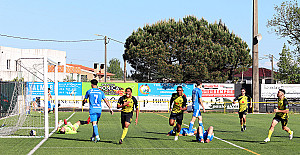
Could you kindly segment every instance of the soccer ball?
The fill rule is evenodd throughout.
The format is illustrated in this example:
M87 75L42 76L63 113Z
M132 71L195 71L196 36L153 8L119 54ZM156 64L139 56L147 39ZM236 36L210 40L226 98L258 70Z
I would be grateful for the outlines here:
M35 130L31 130L30 132L30 136L36 136L36 131Z

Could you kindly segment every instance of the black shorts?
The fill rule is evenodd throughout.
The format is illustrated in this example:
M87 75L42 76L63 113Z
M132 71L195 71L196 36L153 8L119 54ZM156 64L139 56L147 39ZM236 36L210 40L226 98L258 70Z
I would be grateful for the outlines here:
M170 119L176 120L177 123L181 125L182 125L183 115L183 113L175 113L171 112L169 120Z
M243 115L247 115L247 109L241 112L239 112L239 118L243 118Z
M282 126L286 126L288 122L288 119L284 119L280 117L276 116L272 119L275 120L278 122L281 122Z
M124 124L126 122L131 123L133 115L133 113L131 112L129 113L121 112L121 123Z

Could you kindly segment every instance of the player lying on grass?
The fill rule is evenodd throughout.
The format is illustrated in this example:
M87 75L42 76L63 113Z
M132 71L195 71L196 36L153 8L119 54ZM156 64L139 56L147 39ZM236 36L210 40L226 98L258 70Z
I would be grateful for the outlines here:
M189 128L181 128L180 133L179 131L179 136L187 136L189 132ZM174 129L170 131L167 135L168 136L175 136L176 131L175 133L176 129L177 130L175 126ZM197 133L197 132L196 128L192 128L191 131L193 134L193 135Z
M72 125L72 123L71 122L67 122L66 118L64 121L64 125L62 127L58 127L57 129L57 133L62 134L76 134L77 132L77 130L81 124L82 125L89 124L89 122L90 118L86 121L82 121L80 120L78 121Z
M196 139L198 141L202 143L208 143L213 140L214 133L213 132L213 126L211 126L206 130L203 132L202 128L200 125L197 130Z

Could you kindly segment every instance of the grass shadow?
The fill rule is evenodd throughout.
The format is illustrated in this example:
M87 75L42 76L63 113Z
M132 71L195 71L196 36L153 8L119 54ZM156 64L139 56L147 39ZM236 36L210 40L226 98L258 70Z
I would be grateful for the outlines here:
M50 137L50 139L54 139L67 140L76 141L91 142L91 140L90 139L86 140L88 139L77 139L73 138L59 137ZM114 144L114 142L112 141L105 141L101 140L97 143L110 143ZM116 145L116 142L115 143Z
M144 132L147 133L154 134L163 135L167 135L167 133L154 132Z

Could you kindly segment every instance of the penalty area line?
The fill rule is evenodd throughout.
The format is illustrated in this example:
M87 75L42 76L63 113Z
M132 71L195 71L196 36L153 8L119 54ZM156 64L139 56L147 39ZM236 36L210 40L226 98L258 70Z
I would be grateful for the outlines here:
M49 137L46 137L37 145L28 153L28 155L32 155L36 150L40 148L43 143L57 130L55 128L49 135ZM74 111L74 113L70 115L67 119L68 121L75 113Z
M229 144L240 149L247 151L256 155L261 155L255 152L245 148L232 143L222 139L215 136L213 137L219 140ZM155 114L166 118L169 118L165 116L160 114ZM188 127L190 126L188 125L183 123L183 125L187 126Z

